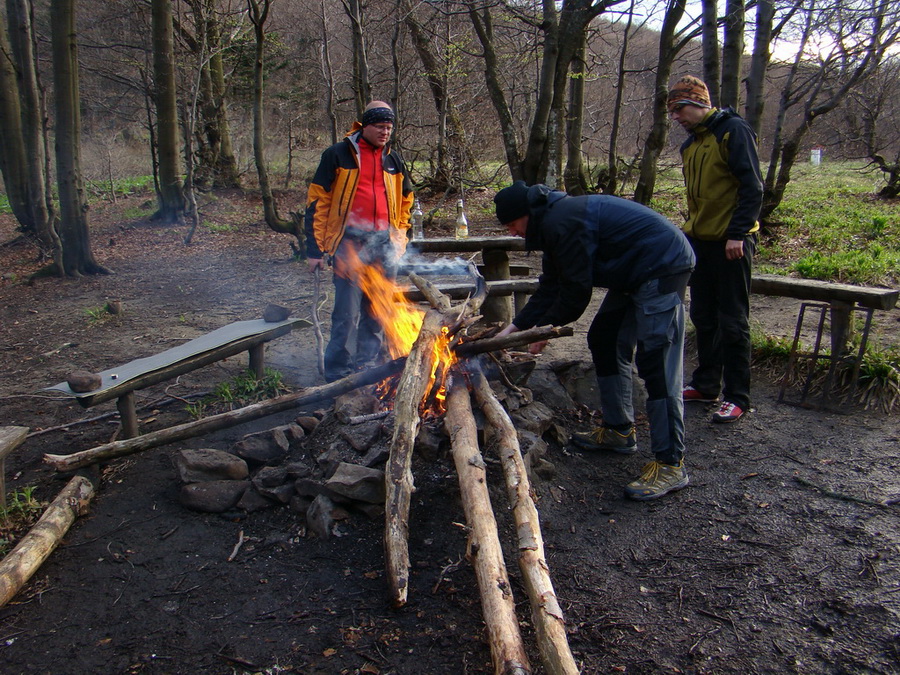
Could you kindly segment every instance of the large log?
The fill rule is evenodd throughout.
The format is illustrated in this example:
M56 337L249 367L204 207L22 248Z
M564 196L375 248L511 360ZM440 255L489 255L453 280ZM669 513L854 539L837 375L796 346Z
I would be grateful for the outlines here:
M76 518L85 513L94 493L93 485L87 478L80 476L73 477L46 510L39 520L10 553L5 556L0 564L0 606L3 606L13 598L58 545Z
M519 566L530 601L534 626L543 665L548 675L577 675L579 671L569 646L566 634L563 613L552 585L546 560L538 512L532 498L530 485L515 428L508 414L496 397L485 376L480 372L472 375L476 398L492 430L493 441L502 464L508 497L511 504L518 537Z
M470 537L470 559L475 569L494 667L495 675L519 675L531 672L515 613L515 604L499 540L496 522L487 487L485 464L478 445L477 432L468 391L464 381L459 378L451 387L448 395L445 425L451 440L451 450L459 480L461 495Z
M98 462L125 456L170 443L183 440L233 426L314 402L332 398L365 385L377 383L399 371L405 362L404 356L381 366L355 374L325 385L309 388L279 397L263 401L235 410L128 439L114 442L66 455L46 454L43 459L60 471L70 471Z
M392 605L399 608L407 603L409 574L408 525L411 497L414 487L411 464L413 450L420 423L420 405L429 387L435 359L434 348L443 327L443 316L439 311L430 310L425 316L418 336L408 356L397 387L394 404L394 427L386 470L385 535L384 541L387 578Z

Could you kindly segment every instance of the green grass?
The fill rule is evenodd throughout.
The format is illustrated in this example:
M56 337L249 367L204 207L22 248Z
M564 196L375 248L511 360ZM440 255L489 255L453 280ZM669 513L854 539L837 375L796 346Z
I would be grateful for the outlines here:
M25 486L7 495L6 506L0 509L0 557L5 556L13 547L16 543L40 517L45 505L34 497L35 486Z
M208 414L243 407L264 400L276 397L290 391L284 383L282 374L276 370L265 367L263 378L259 379L249 369L225 382L219 384L213 391L211 395L192 404L188 404L187 411L193 418L198 419Z

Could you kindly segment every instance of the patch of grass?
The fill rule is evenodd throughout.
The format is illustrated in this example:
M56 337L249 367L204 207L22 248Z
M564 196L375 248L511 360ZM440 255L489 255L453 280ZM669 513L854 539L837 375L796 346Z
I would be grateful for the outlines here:
M35 486L25 486L7 495L7 502L5 508L0 508L0 557L4 556L14 547L17 542L31 527L38 520L44 509L45 505L34 497Z
M201 226L213 233L229 233L238 231L238 227L230 223L223 223L203 222Z
M199 419L208 414L212 414L246 406L264 400L276 397L290 391L284 383L282 374L277 370L266 368L262 379L257 379L254 373L249 369L225 382L219 384L213 391L211 395L187 406L187 411L194 419Z
M105 304L100 306L85 309L84 313L87 318L89 324L94 325L101 323L108 319L110 315Z
M761 247L760 260L784 263L786 269L806 278L852 283L893 285L900 281L900 205L894 200L882 200L875 197L879 180L866 172L861 165L850 163L830 163L816 168L801 163L793 174L782 202L772 215L772 220L778 224L774 229L774 236Z
M5 193L0 193L0 213L4 214L8 214L12 213L8 197Z

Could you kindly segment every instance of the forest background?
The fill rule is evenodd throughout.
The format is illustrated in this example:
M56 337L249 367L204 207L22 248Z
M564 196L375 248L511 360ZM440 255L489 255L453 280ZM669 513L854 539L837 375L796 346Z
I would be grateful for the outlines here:
M864 159L879 197L895 198L900 188L900 64L896 48L900 27L900 5L882 0L857 0L823 5L807 0L703 1L567 0L560 2L437 2L330 0L116 0L97 4L68 0L7 0L0 33L0 162L10 209L50 262L47 271L73 276L107 271L91 254L86 190L114 192L151 179L157 198L156 220L187 225L186 243L201 219L196 194L218 188L260 189L265 220L271 228L302 238L300 214L278 212L277 189L304 186L321 150L341 137L371 98L388 99L399 114L395 142L410 166L420 194L440 196L432 217L446 198L520 178L564 188L571 193L606 192L654 203L659 172L677 165L682 132L670 134L664 98L672 79L689 72L707 80L715 104L737 108L758 132L765 169L764 225L773 225L794 165L815 149L829 159Z

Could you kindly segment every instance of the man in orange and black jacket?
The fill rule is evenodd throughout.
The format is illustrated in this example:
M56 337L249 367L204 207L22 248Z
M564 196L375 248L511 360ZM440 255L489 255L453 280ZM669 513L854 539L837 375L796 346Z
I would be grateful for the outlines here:
M395 118L393 110L384 101L373 101L366 107L361 122L356 122L343 140L324 151L309 189L305 219L308 265L311 273L325 268L326 255L334 267L335 298L330 339L324 355L325 377L329 383L384 360L384 332L358 282L361 266L378 266L388 280L395 277L398 257L405 251L413 193L407 169L400 155L389 146ZM349 339L356 330L356 349L351 353Z
M669 91L668 108L671 118L690 134L681 149L689 215L682 228L693 248L697 261L690 283L690 318L696 329L698 365L683 392L684 402L715 402L722 393L722 401L711 417L714 422L735 422L750 409L750 357L749 302L753 256L756 248L763 189L755 132L733 109L712 107L707 87L699 78L685 75Z

